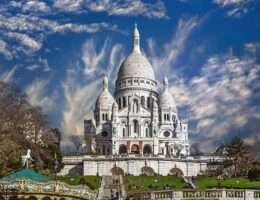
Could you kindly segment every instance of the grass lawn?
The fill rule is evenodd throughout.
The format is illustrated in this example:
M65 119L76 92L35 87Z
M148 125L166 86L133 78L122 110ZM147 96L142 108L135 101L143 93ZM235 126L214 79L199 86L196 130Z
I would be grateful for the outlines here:
M80 185L80 184L89 186L91 189L95 190L99 188L101 181L102 177L96 176L85 176L69 177L63 177L59 176L61 177L57 177L57 181L58 180L62 181L70 185Z
M170 189L182 189L185 185L185 183L182 178L180 178L173 176L126 176L125 178L124 176L125 187L127 191L128 195L135 194L133 193L143 192L151 190L161 190L166 189L167 186Z
M211 177L197 177L195 181L195 183L198 189L215 188L225 188L248 189L260 189L260 181L251 181L245 178L230 178L222 180L218 180L217 178Z

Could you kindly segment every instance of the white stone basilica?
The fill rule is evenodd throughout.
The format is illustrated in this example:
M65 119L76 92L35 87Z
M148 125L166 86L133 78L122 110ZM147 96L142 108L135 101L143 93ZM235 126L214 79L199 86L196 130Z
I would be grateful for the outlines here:
M116 82L115 94L112 96L108 88L108 79L104 76L103 85L103 90L97 99L94 112L94 118L91 120L85 120L85 132L87 152L91 154L114 155L126 155L130 154L147 155L162 155L166 157L177 157L189 155L188 128L187 124L183 122L179 119L175 102L168 89L168 81L165 77L163 91L159 93L158 86L152 66L147 59L142 53L140 49L140 36L136 25L133 34L133 44L132 51L121 64Z
M153 69L146 57L141 53L140 46L140 36L136 25L133 34L133 46L132 51L122 63L119 70L116 84L114 96L109 92L108 85L108 79L104 76L103 85L103 90L96 101L93 119L84 121L84 130L85 142L84 147L85 153L78 155L68 155L63 157L63 161L64 167L58 175L109 175L117 173L133 175L149 174L166 175L171 175L196 176L208 169L208 165L213 159L214 161L224 159L213 157L194 157L190 156L190 150L188 138L188 125L179 119L175 102L168 89L168 81L166 77L164 80L164 88L160 93Z

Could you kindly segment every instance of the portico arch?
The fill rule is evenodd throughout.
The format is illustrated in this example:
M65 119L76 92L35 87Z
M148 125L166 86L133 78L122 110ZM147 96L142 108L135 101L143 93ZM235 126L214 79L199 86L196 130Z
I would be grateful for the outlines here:
M28 196L30 197L26 200L37 200L37 197L33 196Z
M140 153L140 150L138 145L137 144L133 144L131 147L131 153L138 154Z
M143 153L144 155L151 154L152 154L152 149L151 145L147 144L145 146L144 144Z
M121 146L120 144L119 150L119 154L127 154L127 149L126 145L122 144Z
M43 200L51 200L51 198L47 196L46 196L41 199Z

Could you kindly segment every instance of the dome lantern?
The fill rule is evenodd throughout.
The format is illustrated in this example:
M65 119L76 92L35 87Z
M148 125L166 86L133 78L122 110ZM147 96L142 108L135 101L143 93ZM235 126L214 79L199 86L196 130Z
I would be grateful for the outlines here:
M140 49L140 36L139 31L137 27L137 24L135 24L133 35L133 51L136 52L140 53L141 52Z
M121 64L120 68L118 73L117 80L120 80L126 78L135 78L135 77L148 79L149 80L156 81L153 69L150 63L147 58L143 55L140 49L140 34L136 24L135 25L132 37L132 49L131 53L127 56Z
M106 75L105 75L103 79L103 90L108 90L108 79Z

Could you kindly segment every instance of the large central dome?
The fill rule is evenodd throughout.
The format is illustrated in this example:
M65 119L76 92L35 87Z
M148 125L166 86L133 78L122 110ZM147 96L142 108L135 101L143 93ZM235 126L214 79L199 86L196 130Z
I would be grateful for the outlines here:
M131 77L139 77L148 79L153 80L155 80L155 77L153 69L151 65L145 56L141 54L140 47L140 37L139 32L136 26L135 27L133 35L133 49L131 53L126 58L122 63L119 70L118 75L118 80Z
M150 63L149 62L141 53L133 51L123 62L120 67L120 69L118 75L118 79L122 79L128 77L139 77L155 80L155 77L153 69Z

